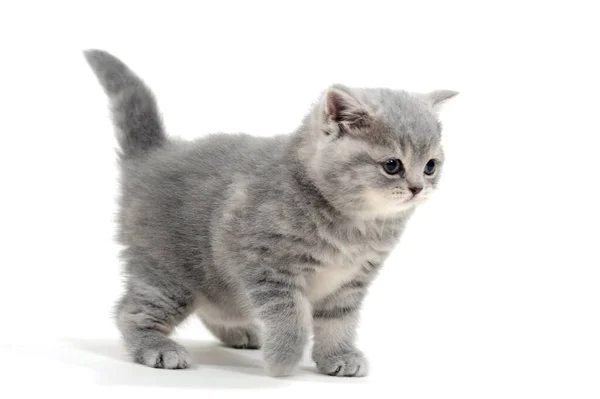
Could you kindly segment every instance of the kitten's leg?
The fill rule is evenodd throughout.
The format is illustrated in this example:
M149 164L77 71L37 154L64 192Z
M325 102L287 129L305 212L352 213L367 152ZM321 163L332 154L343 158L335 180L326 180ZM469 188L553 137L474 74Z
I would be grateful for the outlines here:
M125 341L127 349L135 362L156 368L175 369L186 368L190 362L188 352L180 345L167 337L173 329L187 317L193 308L194 298L189 291L176 286L158 288L141 281L134 280L129 282L127 292L118 304L117 311L117 324Z
M260 272L246 278L246 283L250 300L255 309L256 316L262 328L263 348L263 355L266 365L266 371L273 376L286 376L292 374L294 370L301 360L307 343L311 325L311 312L310 304L305 296L304 281L301 277L287 272L262 268Z
M231 326L219 325L206 322L204 323L210 332L211 332L225 344L229 347L237 349L259 349L261 346L259 335L259 331L257 327L251 324L243 326Z
M365 376L368 371L367 360L360 350L355 347L356 333L359 308L366 291L365 282L353 281L341 287L332 297L316 304L313 312L314 342L312 356L320 373L336 376L350 376L354 377Z

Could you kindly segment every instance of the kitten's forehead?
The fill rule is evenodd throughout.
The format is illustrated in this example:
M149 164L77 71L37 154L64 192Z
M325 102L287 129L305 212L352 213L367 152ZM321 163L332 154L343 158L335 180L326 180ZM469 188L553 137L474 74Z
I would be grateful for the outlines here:
M400 144L400 148L403 154L406 156L410 154L410 158L417 160L430 156L440 148L440 135L434 129L433 133L429 130L424 134L414 134L414 130L407 133L403 130L396 137Z
M407 92L384 89L371 89L366 93L372 100L377 109L377 119L372 136L379 144L388 147L397 148L403 152L410 152L412 156L424 156L438 147L440 143L441 129L438 121L433 113L426 103L417 97Z

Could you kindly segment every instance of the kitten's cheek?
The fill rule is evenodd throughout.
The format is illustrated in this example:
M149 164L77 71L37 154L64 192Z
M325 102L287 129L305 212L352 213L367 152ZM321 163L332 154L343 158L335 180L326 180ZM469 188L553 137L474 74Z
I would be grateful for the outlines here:
M363 197L363 201L366 207L369 211L376 212L385 212L389 208L394 207L397 203L397 201L394 201L392 196L375 189L369 189L365 191Z

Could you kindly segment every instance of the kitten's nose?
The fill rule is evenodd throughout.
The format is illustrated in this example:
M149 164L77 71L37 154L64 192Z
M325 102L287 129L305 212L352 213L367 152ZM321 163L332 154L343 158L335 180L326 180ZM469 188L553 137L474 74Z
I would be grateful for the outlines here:
M412 193L414 197L415 196L423 190L423 187L421 186L414 186L409 187L409 189Z

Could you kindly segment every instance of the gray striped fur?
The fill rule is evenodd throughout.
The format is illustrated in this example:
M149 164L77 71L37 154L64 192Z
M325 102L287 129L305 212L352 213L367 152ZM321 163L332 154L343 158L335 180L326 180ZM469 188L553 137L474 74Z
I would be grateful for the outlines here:
M312 332L315 338L313 357L320 372L341 376L362 376L368 372L367 362L354 343L361 304L370 285L398 241L415 207L429 197L437 186L444 160L437 107L456 93L448 91L419 94L387 89L359 89L336 85L326 89L294 133L262 139L245 134L215 134L192 141L180 141L165 137L154 98L145 84L119 60L104 51L90 50L85 55L110 99L113 118L123 154L120 158L119 241L125 248L122 255L127 288L116 309L118 325L133 361L156 368L185 368L191 363L186 350L168 337L176 326L195 313L212 333L230 347L262 348L267 372L274 376L290 375L300 361ZM406 170L401 175L387 176L380 164L388 157L400 157ZM425 176L422 169L430 158L438 159L438 171L432 176ZM408 187L422 186L423 190L414 199ZM272 112L277 105L271 104L261 112Z

